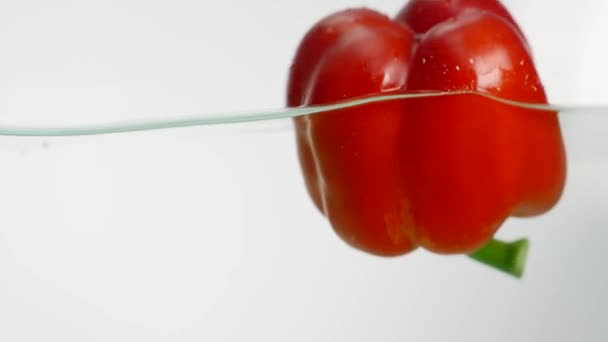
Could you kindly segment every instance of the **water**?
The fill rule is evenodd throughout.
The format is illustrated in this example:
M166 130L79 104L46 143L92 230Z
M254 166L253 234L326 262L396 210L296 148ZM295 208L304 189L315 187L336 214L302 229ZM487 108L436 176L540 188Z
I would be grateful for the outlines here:
M132 125L102 125L91 128L47 129L2 128L3 135L43 135L26 137L0 136L0 205L4 222L0 231L0 324L1 333L15 341L40 340L47 336L61 336L63 340L226 340L321 341L403 341L466 341L607 340L608 330L601 320L608 305L608 262L604 255L604 241L608 240L606 201L608 197L608 142L604 127L608 127L608 111L565 108L560 115L568 156L569 172L566 190L560 203L549 214L533 219L510 219L501 229L498 237L510 239L528 236L531 246L526 274L520 281L459 256L439 256L420 250L404 257L385 259L357 252L340 241L311 203L302 182L290 120L286 118L248 123L188 127L117 134L58 137L52 135L138 130L152 126ZM278 116L291 116L299 111L278 112Z
M558 108L568 155L568 181L563 198L549 214L529 220L510 219L498 232L501 239L529 238L530 252L524 278L516 279L460 256L439 256L421 250L399 258L386 259L363 254L345 245L313 206L304 187L296 155L291 116L310 114L311 109L255 111L251 109L279 108L284 102L285 80L297 44L310 25L326 14L348 7L369 6L389 15L397 13L405 2L389 0L283 1L133 1L3 1L0 5L0 303L0 341L120 341L180 342L199 341L421 341L425 342L518 341L608 341L608 327L604 321L608 300L607 260L603 243L608 239L608 136L608 109L578 104L605 104L608 50L605 43L607 1L587 0L576 2L503 0L525 33L549 98Z

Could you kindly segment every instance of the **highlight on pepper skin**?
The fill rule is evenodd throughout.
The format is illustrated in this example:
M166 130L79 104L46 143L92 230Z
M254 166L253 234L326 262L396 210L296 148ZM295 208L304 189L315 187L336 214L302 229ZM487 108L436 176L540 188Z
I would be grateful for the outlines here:
M409 253L420 246L437 254L468 254L498 245L490 243L498 229L510 216L533 217L549 211L560 199L565 184L566 159L557 112L540 112L507 105L473 94L377 103L294 119L299 157L308 193L317 207L327 218L338 235L353 247L376 255L393 256ZM426 90L437 91L478 91L511 100L544 104L548 103L527 42L515 20L498 0L413 0L405 4L394 19L370 9L347 9L322 18L304 36L296 52L288 79L287 106L327 104L363 96Z

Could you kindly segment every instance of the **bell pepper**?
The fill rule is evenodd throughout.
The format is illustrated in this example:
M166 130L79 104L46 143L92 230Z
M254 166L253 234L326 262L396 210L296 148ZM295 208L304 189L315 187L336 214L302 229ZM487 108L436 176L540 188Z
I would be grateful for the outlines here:
M457 95L371 103L325 113L294 118L298 154L307 190L317 208L326 216L337 234L351 246L374 255L393 256L406 254L420 246L434 253L447 254L470 254L481 261L490 262L501 244L491 239L509 216L530 217L547 212L559 201L565 184L566 160L557 113L517 107L464 91L484 93L509 100L546 105L547 99L526 40L514 19L498 0L412 0L392 19L373 10L363 8L343 10L323 18L308 31L297 49L288 79L287 104L291 107L330 104L360 97L424 91L458 92Z

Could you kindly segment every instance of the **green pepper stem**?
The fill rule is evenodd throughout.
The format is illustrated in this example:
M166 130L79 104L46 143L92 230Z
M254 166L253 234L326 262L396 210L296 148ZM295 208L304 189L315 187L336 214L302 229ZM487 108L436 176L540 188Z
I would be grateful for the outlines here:
M468 255L471 258L489 266L507 273L517 278L521 278L524 272L529 244L528 240L524 238L513 242L506 242L495 239L493 239L480 249Z

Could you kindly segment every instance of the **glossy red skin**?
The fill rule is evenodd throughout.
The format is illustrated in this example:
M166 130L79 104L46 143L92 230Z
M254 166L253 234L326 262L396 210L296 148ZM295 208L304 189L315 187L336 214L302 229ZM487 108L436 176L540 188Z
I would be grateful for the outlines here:
M558 120L555 113L519 109L477 96L470 95L408 102L406 112L411 113L408 124L403 132L405 142L402 157L404 165L407 193L411 202L416 241L430 250L447 253L476 250L490 238L509 215L531 216L540 214L550 209L560 198L565 178L565 155ZM462 14L438 24L424 35L417 47L407 85L408 90L475 90L488 93L507 99L536 103L546 103L546 97L530 56L521 37L506 20L498 16L476 11Z
M494 14L508 21L521 33L521 31L515 21L505 7L498 0L416 0L408 2L396 17L396 21L406 23L417 34L424 33L437 24L457 16L463 12L469 10L481 10L485 12Z
M295 119L299 154L309 193L317 206L329 219L336 232L346 241L357 248L379 255L397 255L407 253L419 245L438 253L469 253L484 245L510 215L531 216L546 212L560 199L565 179L565 156L556 113L531 111L505 105L474 95L459 95L450 97L388 102ZM475 10L461 4L482 3L487 5L496 1L442 1L454 4L447 19L439 15L436 23L416 23L419 17L408 11L428 10L423 6L435 6L438 1L416 0L406 6L395 22L370 10L352 10L340 12L321 21L305 37L296 56L289 80L288 105L293 106L329 103L369 94L423 90L477 90L513 100L546 103L546 97L524 40L511 18L493 7L488 11ZM408 26L415 26L419 36L415 40ZM431 29L420 30L425 25Z
M327 216L338 234L351 245L375 254L386 255L399 255L412 250L415 246L405 233L401 204L405 197L402 171L396 157L401 153L401 123L404 118L402 103L388 103L366 106L324 114L295 118L299 155L309 193L317 207ZM288 106L325 104L379 92L404 91L409 68L413 34L405 26L395 23L387 17L366 9L357 9L342 12L324 19L307 34L301 45L290 73L288 95Z

